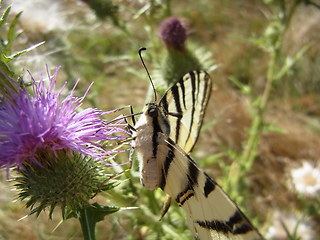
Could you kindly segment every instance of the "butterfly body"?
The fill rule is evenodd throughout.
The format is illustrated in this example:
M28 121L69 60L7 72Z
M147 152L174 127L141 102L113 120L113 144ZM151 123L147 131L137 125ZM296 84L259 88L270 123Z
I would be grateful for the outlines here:
M134 140L132 146L137 152L140 163L140 180L143 186L150 189L160 188L176 201L178 205L186 211L188 224L196 239L205 240L222 239L231 240L258 240L263 239L240 210L215 181L199 168L189 154L197 140L205 111L211 91L211 80L208 74L202 71L194 71L187 74L174 85L162 98L159 103L150 103L146 105L141 116L135 126Z
M151 190L152 190L160 186L159 185L161 174L160 169L161 171L162 157L160 156L165 156L165 154L160 152L157 146L158 140L157 133L162 132L168 135L170 132L166 119L164 111L155 103L151 103L146 105L145 109L143 111L143 115L139 119L134 128L136 130L132 136L136 139L133 146L137 153L140 160L140 181L143 186Z

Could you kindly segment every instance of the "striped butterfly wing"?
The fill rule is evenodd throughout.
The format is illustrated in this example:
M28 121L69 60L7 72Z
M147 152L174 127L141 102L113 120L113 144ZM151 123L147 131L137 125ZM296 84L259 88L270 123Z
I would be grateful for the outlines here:
M169 122L170 132L169 137L187 153L191 151L197 140L202 123L206 107L210 96L212 85L210 76L205 71L192 71L183 76L174 86L167 91L160 101L159 106L163 108L166 113L168 113L167 117Z
M158 165L161 170L161 174L162 178L160 186L162 190L172 197L187 213L188 224L196 239L205 240L221 239L232 240L262 240L263 238L257 230L252 225L242 212L214 180L206 174L203 170L199 169L197 165L188 154L173 141L162 133L158 133L157 136L159 155L167 157L159 157Z

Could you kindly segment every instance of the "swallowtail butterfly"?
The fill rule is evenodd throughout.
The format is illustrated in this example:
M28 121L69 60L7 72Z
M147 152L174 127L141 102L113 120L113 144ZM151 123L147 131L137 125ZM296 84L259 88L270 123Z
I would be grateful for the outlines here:
M213 179L197 166L195 162L189 155L198 137L203 120L205 110L211 93L212 83L210 76L205 71L193 71L188 73L169 89L158 103L148 103L145 107L141 116L134 127L132 146L137 153L140 164L140 179L143 186L149 189L155 189L159 187L173 199L186 211L188 224L196 239L205 240L221 239L248 240L257 240L263 238L236 205Z

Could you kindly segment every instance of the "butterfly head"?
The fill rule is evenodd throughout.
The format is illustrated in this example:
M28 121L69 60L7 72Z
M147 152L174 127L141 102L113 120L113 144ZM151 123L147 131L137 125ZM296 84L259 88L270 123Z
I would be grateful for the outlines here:
M164 111L161 106L155 103L148 103L145 107L142 114L141 119L143 122L154 129L154 131L159 132L165 133L167 135L171 134L170 133L170 126L168 120Z
M151 104L147 104L146 110L145 113L148 117L153 119L158 118L159 114L159 108L156 104L150 103Z

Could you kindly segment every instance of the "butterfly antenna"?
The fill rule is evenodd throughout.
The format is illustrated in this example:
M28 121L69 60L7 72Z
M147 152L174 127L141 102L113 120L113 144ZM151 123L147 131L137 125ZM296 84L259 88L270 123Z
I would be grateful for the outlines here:
M143 47L139 49L139 55L142 63L146 71L152 86L154 93L154 102L158 101L157 100L157 96L156 92L155 87L152 80L147 68L142 57L141 52L145 50L148 50L144 47Z

